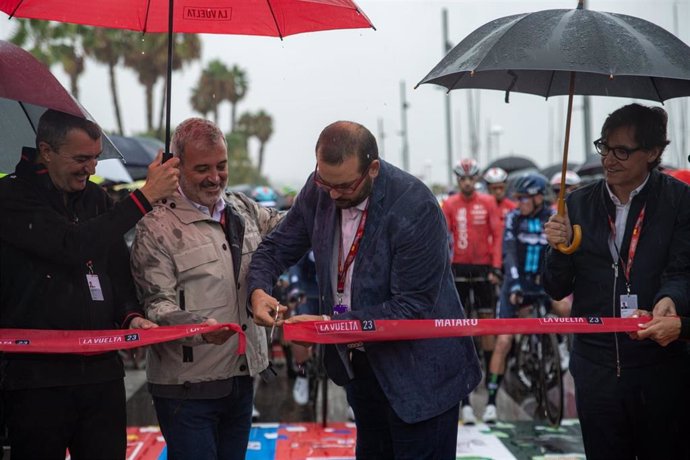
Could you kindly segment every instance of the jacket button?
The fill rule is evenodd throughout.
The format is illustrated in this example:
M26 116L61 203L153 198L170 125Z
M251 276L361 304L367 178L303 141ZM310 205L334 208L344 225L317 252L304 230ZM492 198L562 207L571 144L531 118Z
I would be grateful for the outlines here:
M222 245L222 249L225 250L227 250L227 246L224 242Z
M247 370L247 366L243 364L244 365L241 365L239 369L240 369L241 372L243 372Z
M171 204L170 202L170 208L174 209L175 207L176 209L176 205L173 201Z
M163 204L166 204L167 202L167 198L164 198L161 200Z
M241 327L242 331L246 331L247 327L246 323L245 325L244 323Z

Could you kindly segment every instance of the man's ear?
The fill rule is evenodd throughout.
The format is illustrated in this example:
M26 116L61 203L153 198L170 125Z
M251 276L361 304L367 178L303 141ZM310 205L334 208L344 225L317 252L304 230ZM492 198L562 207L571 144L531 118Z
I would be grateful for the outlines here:
M374 159L376 160L373 160L370 166L369 173L370 178L374 178L378 176L380 168L380 162L378 159Z
M50 151L52 150L50 146L46 142L42 141L41 140L38 144L38 150L39 158L42 163L46 163L50 162Z

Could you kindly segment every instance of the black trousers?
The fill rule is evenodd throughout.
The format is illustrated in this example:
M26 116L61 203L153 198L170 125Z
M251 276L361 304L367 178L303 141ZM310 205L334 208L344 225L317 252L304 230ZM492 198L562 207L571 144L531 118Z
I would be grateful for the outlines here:
M575 381L576 401L587 459L616 460L620 459L641 460L671 459L681 460L690 458L690 444L687 439L690 410L690 362L686 359L677 359L638 368L623 368L618 378L614 368L600 365L573 353L570 362L570 369Z
M9 434L12 460L64 460L67 448L73 460L124 459L126 454L126 399L123 379L103 383L21 390L4 391L3 397Z

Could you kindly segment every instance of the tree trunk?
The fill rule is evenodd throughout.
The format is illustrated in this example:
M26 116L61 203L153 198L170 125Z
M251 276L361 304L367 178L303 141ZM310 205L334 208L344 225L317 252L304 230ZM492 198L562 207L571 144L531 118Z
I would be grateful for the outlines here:
M236 103L231 102L231 120L230 133L234 133L235 132L236 122Z
M162 139L165 134L165 118L167 97L166 94L166 86L167 82L165 79L162 86L161 97L161 103L159 116L158 131L158 137Z
M154 131L153 124L153 83L147 83L145 87L146 89L146 110L147 130L150 134Z
M70 81L71 92L75 99L79 99L78 77L78 75L76 74L71 74L69 75Z
M218 108L218 104L216 104L213 109L212 113L213 113L214 122L217 126L218 124L219 112Z
M113 105L115 113L116 121L118 128L118 134L122 136L124 135L124 131L120 107L117 89L117 85L115 71L115 64L111 62L108 65L109 69L110 85L111 92Z
M265 143L261 141L260 141L258 154L257 165L257 170L260 176L262 174L262 170L264 155L264 151Z

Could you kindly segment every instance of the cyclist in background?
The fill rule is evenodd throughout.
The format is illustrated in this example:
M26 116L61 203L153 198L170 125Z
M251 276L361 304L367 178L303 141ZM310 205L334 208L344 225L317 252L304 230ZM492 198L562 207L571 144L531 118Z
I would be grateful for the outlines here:
M540 174L530 173L517 179L514 194L519 206L507 215L503 241L504 270L505 276L499 299L499 318L513 318L517 316L517 309L522 305L524 293L535 293L544 292L541 280L547 243L543 225L553 213L544 198L548 184L547 179ZM488 386L489 397L483 418L484 423L495 423L497 419L496 396L505 372L507 354L510 350L513 339L513 335L498 335L489 369Z
M507 183L508 175L506 171L501 168L493 167L487 170L484 175L483 178L487 185L488 192L494 197L501 212L501 225L505 226L505 218L508 213L517 207L516 203L508 198L507 197Z
M496 289L501 277L501 253L502 233L501 214L493 197L475 191L475 187L480 177L477 162L473 159L462 159L454 169L460 192L448 198L442 206L452 240L452 264L458 292L468 317L473 313L469 310L474 306L470 300L470 290L474 291L476 314L480 318L491 318L495 317ZM481 336L481 345L486 362L484 369L488 369L495 340L494 336ZM465 424L474 424L476 419L468 397L462 400L462 419Z
M582 180L580 176L575 172L568 169L565 174L565 187L566 185L565 196L566 196L581 186ZM556 172L551 178L550 183L556 197L560 192L561 180L561 172ZM557 210L557 202L554 202L553 206L554 210Z

